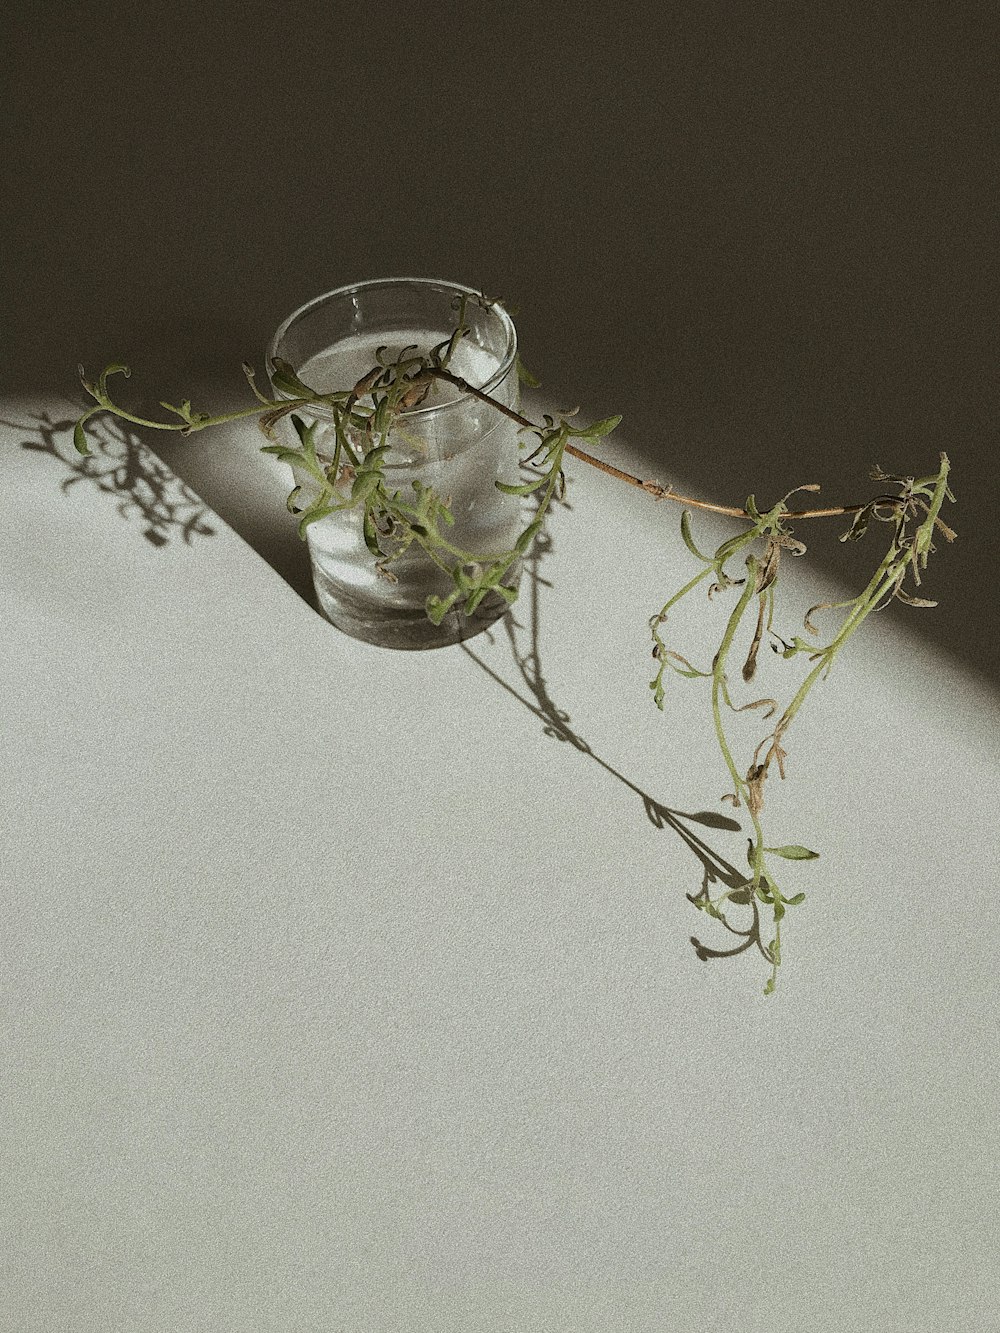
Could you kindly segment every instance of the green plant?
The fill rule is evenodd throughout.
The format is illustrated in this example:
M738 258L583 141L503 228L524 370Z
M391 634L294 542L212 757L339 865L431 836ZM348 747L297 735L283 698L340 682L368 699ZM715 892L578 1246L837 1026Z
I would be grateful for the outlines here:
M775 860L811 860L818 854L798 844L771 845L763 826L765 784L773 768L784 778L785 736L803 703L871 612L894 597L916 607L935 604L906 590L907 580L919 586L937 532L950 541L955 535L939 516L945 499L951 499L948 458L941 454L937 472L923 477L888 476L876 468L873 478L894 488L856 505L791 510L790 496L819 488L802 485L762 512L751 495L742 508L699 501L626 472L589 453L622 419L616 415L588 425L574 425L574 411L534 422L471 385L448 369L456 344L467 332L463 297L451 337L427 354L408 348L390 360L381 348L375 365L356 385L331 393L316 392L285 361L273 361L271 379L278 396L271 399L258 389L252 367L242 367L257 401L244 409L213 415L192 410L190 401L160 404L176 420L151 420L116 404L107 386L111 375L130 373L122 364L109 365L93 383L80 371L82 386L95 403L75 422L74 443L80 454L88 454L87 421L104 412L142 428L191 434L225 422L256 417L269 442L262 449L293 465L308 481L294 488L287 499L303 536L310 524L349 509L361 512L366 543L379 572L392 581L394 561L415 544L452 580L447 595L427 598L426 613L437 624L455 607L470 616L491 592L512 604L518 593L511 573L541 529L552 501L562 493L567 454L656 498L682 505L681 532L686 546L701 567L649 620L658 669L650 685L655 703L662 710L668 674L707 680L716 739L732 786L725 799L747 811L752 826L746 879L712 899L707 887L689 900L741 940L733 949L712 949L694 940L700 958L727 956L755 945L771 967L764 993L772 993L781 959L781 924L788 908L804 901L802 891L786 897L773 868ZM530 475L522 485L496 484L508 494L537 497L531 519L509 550L466 551L449 540L453 519L446 499L417 481L405 493L389 485L383 468L400 415L422 403L436 379L487 403L516 422L525 440L524 466ZM842 603L814 605L805 617L805 637L782 638L774 629L775 597L782 556L806 549L793 532L793 522L848 515L853 521L841 540L858 540L873 522L889 527L889 545L861 594ZM666 641L664 628L678 603L705 586L710 597L728 594L735 600L710 665L699 669ZM740 672L745 683L755 679L759 649L766 640L783 660L806 656L809 670L782 711L773 697L735 704L730 691L729 668L742 629L752 635ZM748 766L737 763L726 723L729 714L757 710L778 721L756 747ZM726 515L747 525L708 556L699 549L690 530L693 509ZM307 424L303 416L318 408L335 422L333 455L317 447L317 423ZM823 644L814 616L830 609L843 613L839 626ZM294 445L277 440L274 429L288 416L297 436ZM731 904L750 909L750 926L743 930L729 917ZM762 908L770 912L773 938L763 943ZM530 384L535 382L518 362L518 373Z
M747 530L721 544L711 556L701 553L691 536L689 510L682 517L682 534L687 547L703 568L670 598L650 622L658 671L650 684L657 706L663 709L665 673L710 680L713 728L733 786L724 799L747 809L753 828L747 854L750 870L747 880L712 899L707 890L690 901L745 940L738 948L719 952L695 943L701 957L720 956L756 944L772 967L764 993L773 991L781 955L781 923L788 908L804 901L804 892L785 897L773 869L773 859L811 860L819 854L799 844L768 846L761 820L765 785L773 766L785 777L784 737L813 687L828 674L839 654L871 613L893 597L915 606L932 607L935 602L913 596L903 588L908 576L919 586L921 571L926 568L935 529L951 541L955 534L938 516L945 498L952 498L948 485L949 459L941 453L939 471L923 478L889 477L876 468L873 479L895 485L898 493L878 496L864 504L830 510L790 511L787 503L792 493L761 514L752 495L739 515L749 522ZM892 527L888 549L861 594L840 603L816 604L805 614L804 629L815 641L822 636L812 617L822 610L842 610L842 622L825 643L811 642L797 635L787 642L774 631L775 594L782 552L802 553L805 548L792 534L791 520L854 512L853 523L841 540L857 540L874 519ZM770 732L759 742L744 773L735 760L725 726L725 713L761 709L769 719L779 711L777 700L765 696L737 706L731 696L727 671L738 632L749 618L754 629L740 673L745 683L754 680L759 649L766 635L783 660L805 655L810 668ZM662 631L672 609L708 579L710 596L733 588L739 592L710 667L701 670L666 644ZM727 903L752 906L753 916L749 930L737 930L723 909ZM761 940L758 902L772 910L773 936L766 946ZM734 578L730 564L741 559L746 573Z

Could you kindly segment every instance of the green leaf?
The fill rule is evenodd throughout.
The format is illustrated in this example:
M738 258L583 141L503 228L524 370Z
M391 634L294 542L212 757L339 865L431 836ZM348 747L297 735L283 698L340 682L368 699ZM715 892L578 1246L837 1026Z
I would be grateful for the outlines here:
M384 554L379 545L377 532L371 510L366 509L363 520L363 532L366 545L371 554L380 557Z
M363 457L363 466L366 471L376 472L380 470L385 456L392 451L392 445L381 445L371 448Z
M310 398L315 396L315 392L300 380L293 366L285 360L276 357L271 359L273 368L271 376L272 384L279 392L295 397L305 397Z
M543 520L536 520L527 527L520 535L515 543L514 549L520 554L524 554L531 545L542 525Z
M798 905L805 900L806 896L805 892L801 892L785 900L787 905Z
M684 543L694 556L706 564L714 564L713 560L702 553L694 542L691 532L691 518L690 511L684 509L681 520L681 533Z
M503 493L514 496L524 496L532 493L541 487L548 479L548 475L543 475L528 483L516 486L496 481L494 486Z
M84 428L84 422L87 418L81 418L75 423L73 435L75 449L80 455L89 456L91 452Z
M674 661L668 659L666 665L677 674L683 678L687 679L710 678L711 673L703 672L693 668L685 668L677 666Z
M585 427L572 429L568 432L575 437L588 438L598 438L608 435L619 425L622 419L621 413L608 417Z
M351 495L353 500L368 500L379 487L380 480L377 474L373 472L363 471L357 474L352 484Z
M378 400L373 419L373 429L374 433L384 437L391 423L390 406L387 398L383 397Z
M242 364L242 369L250 387L258 401L266 405L270 405L270 400L261 392L256 383L256 374L254 369L251 364L245 361Z
M764 851L790 860L801 860L818 859L819 853L806 848L800 845L787 845L780 847L766 847Z
M308 467L308 460L302 451L293 449L284 445L274 444L261 446L261 452L275 456L282 462L297 463L304 467Z
M304 539L306 534L306 529L313 523L337 511L341 506L317 506L306 511L299 520L298 529L299 536Z
M129 379L131 372L128 366L118 363L107 366L101 373L98 382L98 389L101 396L106 398L107 394L107 379L114 374L121 374Z
M792 644L786 644L784 648L781 652L781 657L786 660L791 658L797 654L803 652L811 654L817 651L815 644L808 643L799 636L794 636Z
M500 580L507 571L508 565L508 561L498 561L488 567L481 579L481 586L486 590L496 587Z
M460 594L456 592L443 599L435 595L428 597L425 603L426 613L433 625L440 626L445 616L452 607Z
M526 368L521 360L520 355L516 353L515 362L515 367L518 381L529 388L535 388L540 387L541 381L537 378Z

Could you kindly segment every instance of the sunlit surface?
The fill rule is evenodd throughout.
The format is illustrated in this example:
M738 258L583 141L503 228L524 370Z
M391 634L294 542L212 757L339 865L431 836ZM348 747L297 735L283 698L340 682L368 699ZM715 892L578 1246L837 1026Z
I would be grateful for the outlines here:
M690 939L720 940L690 902L706 876L746 864L701 682L674 680L663 716L651 705L648 618L691 572L676 513L578 467L511 619L466 648L400 655L348 639L323 621L253 549L140 448L113 494L73 458L66 407L13 403L0 412L6 751L3 952L6 1321L20 1329L671 1329L987 1330L995 1313L982 1284L995 1192L997 982L994 943L997 754L994 697L913 634L875 621L818 690L788 736L788 779L767 794L775 837L819 850L819 861L788 865L788 889L808 896L788 914L777 994L761 997L768 969L757 952L700 962ZM806 561L788 572L788 622L837 592ZM692 661L712 652L707 619L677 620ZM245 482L275 492L274 525L289 523L276 473Z

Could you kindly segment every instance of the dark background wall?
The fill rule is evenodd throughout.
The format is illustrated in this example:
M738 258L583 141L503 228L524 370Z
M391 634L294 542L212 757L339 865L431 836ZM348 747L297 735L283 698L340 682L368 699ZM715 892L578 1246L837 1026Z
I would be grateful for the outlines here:
M466 280L516 304L525 357L560 399L601 414L617 410L661 479L679 475L713 498L777 495L799 481L821 481L830 500L863 497L868 467L930 471L943 447L954 460L961 542L942 555L933 589L945 602L920 627L987 671L997 671L993 460L997 436L996 105L998 15L994 4L617 3L611 6L442 3L430 6L217 0L127 11L31 1L5 17L3 391L75 392L74 367L124 358L161 390L212 374L240 381L239 360L257 357L274 325L303 299L353 279L406 272Z

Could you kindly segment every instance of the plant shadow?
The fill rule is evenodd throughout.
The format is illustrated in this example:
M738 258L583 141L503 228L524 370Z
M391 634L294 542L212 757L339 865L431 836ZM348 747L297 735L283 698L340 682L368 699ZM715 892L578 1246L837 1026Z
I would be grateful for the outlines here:
M706 841L698 829L737 832L743 827L737 820L715 811L681 811L655 798L595 752L586 740L573 728L569 714L554 701L544 672L541 653L541 615L544 590L553 587L540 570L553 545L551 536L545 528L538 535L525 562L523 580L528 589L516 605L528 604L527 626L519 621L512 609L501 621L522 689L505 679L465 642L460 645L463 652L500 687L518 701L543 724L543 735L566 744L635 794L642 806L643 815L657 829L670 829L686 847L701 868L698 892L686 894L687 900L700 909L710 898L711 886L719 884L734 892L747 884L747 872L736 867ZM770 962L762 940L758 903L751 893L732 900L744 904L751 916L745 931L720 918L718 922L738 940L732 947L723 949L708 947L694 935L689 939L700 961L733 956L755 948ZM495 643L495 634L487 630L488 638Z
M91 454L78 455L72 443L73 419L55 419L45 412L28 422L5 422L1 423L30 433L30 437L19 442L21 449L50 456L69 471L60 484L64 493L81 484L118 498L117 511L125 520L138 520L142 525L142 536L153 546L161 549L177 539L190 546L198 538L211 537L216 530L209 521L212 513L198 495L157 458L123 422L104 416L87 431Z
M64 492L82 483L118 498L117 512L127 520L139 518L144 538L154 547L162 547L177 539L190 546L197 539L216 534L216 519L243 538L313 610L317 611L308 553L291 524L274 522L273 496L249 485L232 486L233 475L246 464L241 448L223 440L223 448L203 451L186 447L188 441L172 436L151 444L112 414L100 414L87 424L87 439L92 453L80 456L73 445L74 418L57 419L44 412L28 421L7 421L0 423L30 435L21 441L22 449L50 456L67 469L60 486Z

